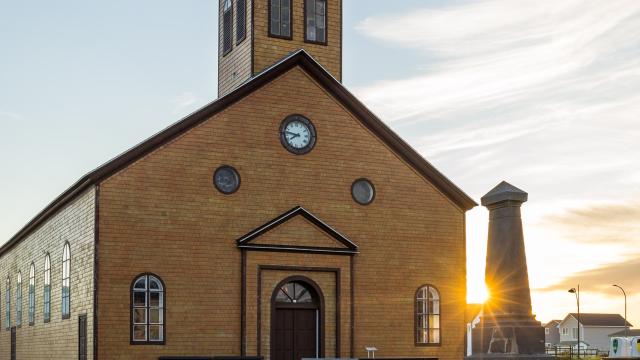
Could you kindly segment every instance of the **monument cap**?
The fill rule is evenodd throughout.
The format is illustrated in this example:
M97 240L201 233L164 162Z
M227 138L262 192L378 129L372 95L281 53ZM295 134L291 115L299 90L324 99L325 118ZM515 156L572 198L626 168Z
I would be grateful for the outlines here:
M527 193L510 184L505 181L503 181L495 187L480 199L483 206L487 206L506 201L513 201L522 203L527 201L528 197Z

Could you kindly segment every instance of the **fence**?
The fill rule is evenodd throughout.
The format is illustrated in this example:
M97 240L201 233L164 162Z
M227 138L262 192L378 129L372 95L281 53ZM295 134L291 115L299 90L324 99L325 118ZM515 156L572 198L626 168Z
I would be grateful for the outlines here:
M552 347L546 347L546 355L552 355L555 357L567 357L571 358L580 356L581 357L596 357L602 355L608 355L607 351L603 354L603 352L596 349L580 349L578 355L578 350L571 346L556 346Z

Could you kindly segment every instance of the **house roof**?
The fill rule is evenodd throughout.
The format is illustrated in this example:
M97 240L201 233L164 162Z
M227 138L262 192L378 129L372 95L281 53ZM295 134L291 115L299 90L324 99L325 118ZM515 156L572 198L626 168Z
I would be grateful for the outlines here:
M561 320L559 320L555 319L557 320L552 320L548 322L544 325L544 327L557 326L563 321Z
M580 318L580 323L584 326L599 326L603 327L610 326L617 326L622 327L627 326L631 327L632 325L624 319L621 315L617 314L590 313L580 313L579 318L577 313L568 314L576 319Z
M623 330L610 334L609 337L620 336L640 336L640 329L628 329L628 333L624 330Z
M388 127L304 50L300 49L290 54L269 68L253 77L230 93L212 102L175 123L85 175L56 198L31 220L6 243L0 249L0 255L6 252L39 226L58 210L74 199L78 194L95 185L147 154L242 99L294 67L299 65L304 70L348 109L371 131L379 137L392 149L418 172L428 179L436 188L448 197L451 201L464 210L469 210L478 204L427 161L415 150Z

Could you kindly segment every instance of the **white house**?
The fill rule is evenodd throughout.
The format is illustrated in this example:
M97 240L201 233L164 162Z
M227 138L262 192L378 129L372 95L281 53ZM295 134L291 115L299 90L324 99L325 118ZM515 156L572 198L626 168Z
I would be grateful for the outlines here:
M620 331L632 326L630 323L626 322L624 318L618 314L581 313L579 317L580 319L580 335L581 347L587 347L591 349L597 349L601 351L609 351L609 335ZM570 313L558 325L560 333L560 346L575 346L578 342L578 313Z

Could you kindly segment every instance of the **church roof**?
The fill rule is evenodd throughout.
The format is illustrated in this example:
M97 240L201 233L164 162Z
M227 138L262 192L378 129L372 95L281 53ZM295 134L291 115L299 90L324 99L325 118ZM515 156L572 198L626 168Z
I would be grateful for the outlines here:
M392 149L459 207L467 211L478 204L441 173L387 126L304 50L300 49L290 54L272 66L253 77L230 93L212 102L159 132L87 174L80 179L48 205L7 242L0 249L0 255L6 252L51 216L81 193L129 165L140 158L225 109L275 79L282 74L296 66L300 66L349 110L370 130L384 141Z

